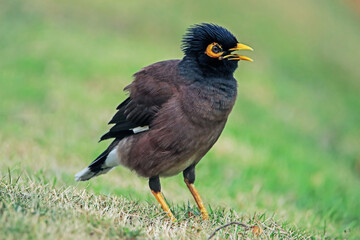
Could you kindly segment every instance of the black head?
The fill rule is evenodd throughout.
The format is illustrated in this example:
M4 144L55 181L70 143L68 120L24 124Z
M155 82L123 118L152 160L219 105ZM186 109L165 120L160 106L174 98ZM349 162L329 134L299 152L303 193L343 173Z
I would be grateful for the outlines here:
M232 75L236 68L239 60L244 60L253 61L249 58L236 54L232 54L232 51L244 49L252 50L251 48L243 44L238 43L236 37L226 29L220 26L213 24L204 23L195 25L189 28L183 38L182 43L182 49L185 54L185 58L195 59L203 72L213 75L226 75L230 74Z

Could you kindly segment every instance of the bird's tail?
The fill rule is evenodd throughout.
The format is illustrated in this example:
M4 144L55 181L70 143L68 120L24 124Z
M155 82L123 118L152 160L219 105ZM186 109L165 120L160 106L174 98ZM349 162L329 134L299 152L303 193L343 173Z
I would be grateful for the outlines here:
M108 172L113 168L120 164L117 153L117 147L116 147L119 140L115 139L106 150L95 159L90 165L79 172L75 175L75 181L86 181L96 176L107 173Z

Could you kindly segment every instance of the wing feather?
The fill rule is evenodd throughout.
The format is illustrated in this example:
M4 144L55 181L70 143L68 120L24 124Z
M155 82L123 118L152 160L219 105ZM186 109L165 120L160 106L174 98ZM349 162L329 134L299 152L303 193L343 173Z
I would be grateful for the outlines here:
M166 102L173 96L175 87L173 82L171 82L171 76L175 74L179 60L170 60L168 61L160 62L149 66L134 74L135 80L124 89L131 94L128 98L118 105L116 113L109 122L109 124L115 124L110 130L101 137L100 141L111 138L121 139L135 133L131 130L137 127L149 126L155 117L157 112L161 109L162 105Z

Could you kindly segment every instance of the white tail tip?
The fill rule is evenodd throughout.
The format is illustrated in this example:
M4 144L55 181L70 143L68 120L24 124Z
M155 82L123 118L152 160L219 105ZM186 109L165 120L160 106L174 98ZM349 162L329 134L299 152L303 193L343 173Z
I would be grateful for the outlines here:
M84 181L88 180L95 175L94 174L87 166L86 168L82 170L75 175L75 181Z

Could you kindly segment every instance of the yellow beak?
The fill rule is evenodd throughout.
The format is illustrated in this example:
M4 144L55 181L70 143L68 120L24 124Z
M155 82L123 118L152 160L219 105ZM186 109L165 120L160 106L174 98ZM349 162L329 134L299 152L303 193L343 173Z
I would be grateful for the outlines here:
M244 60L252 62L254 61L250 58L245 56L242 56L238 54L230 54L228 55L219 57L220 61L221 60L228 58L228 60ZM249 50L253 51L253 49L245 44L237 43L236 47L229 49L229 51L244 50Z
M230 51L243 50L249 50L253 51L253 48L250 47L244 44L238 43L237 42L237 46L234 48L229 49Z

